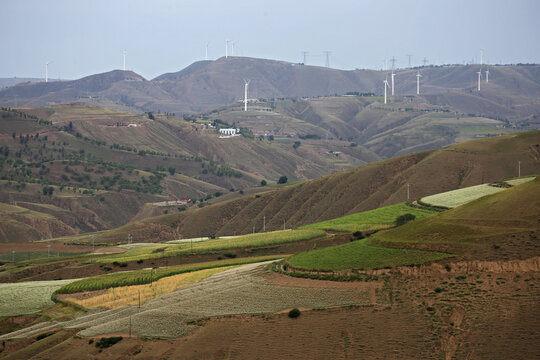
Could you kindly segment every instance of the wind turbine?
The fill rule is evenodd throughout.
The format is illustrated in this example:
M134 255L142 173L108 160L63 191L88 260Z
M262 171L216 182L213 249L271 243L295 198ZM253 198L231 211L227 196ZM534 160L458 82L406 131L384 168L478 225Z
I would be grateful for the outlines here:
M487 68L485 72L486 74L486 83L490 82L489 81L489 71Z
M123 53L123 71L126 71L126 50L124 50Z
M208 41L205 45L205 60L208 60L208 48L209 44Z
M393 70L392 69L391 78L391 91L393 97L394 95L394 78L396 74L395 74Z
M383 83L384 83L384 104L387 104L387 92L388 82L387 77L386 77Z
M417 78L417 95L419 95L420 83L420 77L422 77L422 75L420 75L419 70L416 76Z
M479 71L477 72L478 76L478 91L482 90L481 89L481 71Z
M228 57L228 45L230 41L229 40L225 40L226 46L226 55L225 53L226 57L227 59Z
M47 84L48 80L48 65L52 62L47 61L45 64L45 81Z
M248 87L250 80L244 80L245 85L244 94L244 111L247 111L248 95Z

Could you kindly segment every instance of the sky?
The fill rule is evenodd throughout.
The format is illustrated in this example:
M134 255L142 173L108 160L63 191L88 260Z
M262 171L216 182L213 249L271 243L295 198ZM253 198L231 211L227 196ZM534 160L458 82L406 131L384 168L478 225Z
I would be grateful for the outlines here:
M325 66L325 51L330 51L330 67L341 69L382 69L385 59L396 58L396 68L408 67L410 53L412 66L422 65L424 57L428 64L441 64L478 62L483 48L483 63L540 63L540 0L325 0L85 0L0 0L0 77L45 77L45 62L49 62L49 78L74 79L123 67L123 51L126 51L126 68L150 79L167 72L176 72L196 61L205 60L205 47L208 43L208 56L211 61L225 55L225 40L235 41L235 55L299 62L303 61L302 51L307 51L306 60L307 65Z

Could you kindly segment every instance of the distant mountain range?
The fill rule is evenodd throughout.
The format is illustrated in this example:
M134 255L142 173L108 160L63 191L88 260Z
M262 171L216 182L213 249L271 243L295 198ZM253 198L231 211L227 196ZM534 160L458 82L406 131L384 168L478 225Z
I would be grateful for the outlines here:
M361 70L347 71L315 66L310 66L280 61L242 57L228 57L210 61L199 61L178 72L163 74L149 81L134 72L116 70L71 81L53 82L23 83L0 90L0 104L11 106L43 106L60 103L78 102L137 113L148 111L172 112L178 114L189 114L201 112L242 100L244 92L244 80L249 80L249 98L267 99L278 98L298 98L353 94L353 93L382 95L383 91L383 81L387 76L390 81L389 71ZM518 121L531 121L540 111L540 65L482 66L481 92L477 91L477 73L480 69L479 65L458 65L395 70L395 94L411 96L416 94L416 74L421 73L421 95L434 105L449 105L463 112ZM487 82L485 70L489 70L489 84Z

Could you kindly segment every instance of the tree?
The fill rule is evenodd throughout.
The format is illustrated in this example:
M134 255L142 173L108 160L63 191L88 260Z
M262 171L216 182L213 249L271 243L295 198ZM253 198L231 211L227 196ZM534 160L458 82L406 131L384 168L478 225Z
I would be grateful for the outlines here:
M153 112L148 112L148 118L152 120L156 119L155 118L153 114L151 113Z
M174 167L169 167L168 170L171 176L175 174L176 170Z
M296 149L301 145L301 142L299 141L295 141L293 145L293 148Z
M396 226L400 226L405 224L415 219L416 218L415 215L408 213L403 215L402 215L397 218L396 219L395 224Z
M267 184L266 180L262 179L264 180L261 180L261 184L260 182L261 186L266 186Z
M281 176L278 181L277 183L279 184L283 184L287 183L288 179L286 176Z

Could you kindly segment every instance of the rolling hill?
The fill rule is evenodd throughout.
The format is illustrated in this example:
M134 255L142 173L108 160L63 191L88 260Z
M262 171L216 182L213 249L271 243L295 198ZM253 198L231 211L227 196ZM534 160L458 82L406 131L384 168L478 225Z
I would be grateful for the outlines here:
M129 224L111 232L97 235L104 241L111 241L116 238L122 238L129 233L139 233L138 238L153 239L147 230L153 226L166 231L175 236L188 238L202 236L245 234L253 231L272 230L296 227L397 203L407 200L407 188L409 183L411 200L429 195L482 183L501 181L517 175L519 160L522 174L536 174L540 172L540 133L536 131L521 134L469 141L432 151L428 151L387 159L335 174L283 188L219 202L212 205L180 213L151 218Z
M160 110L182 114L202 112L223 105L233 103L243 98L244 79L250 79L250 98L264 99L318 97L353 92L383 94L383 81L388 72L371 70L357 70L349 71L271 60L241 57L231 57L197 62L178 72L163 74L149 81L130 71L123 72L118 70L90 76L77 80L54 83L20 84L0 91L0 104L11 106L43 106L60 103L79 102L135 112ZM476 92L476 72L480 69L475 65L466 66L449 66L398 70L396 78L396 94L401 95L416 95L416 71L422 72L422 94L434 105L450 105L462 112L520 121L536 122L533 116L539 112L537 100L540 89L540 65L502 66L488 66L483 69L490 69L490 82L483 85L483 91Z

